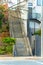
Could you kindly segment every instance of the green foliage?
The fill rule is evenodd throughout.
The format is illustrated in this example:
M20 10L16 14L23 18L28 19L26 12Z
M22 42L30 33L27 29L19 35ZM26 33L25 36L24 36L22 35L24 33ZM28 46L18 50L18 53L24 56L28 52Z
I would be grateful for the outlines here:
M16 43L16 39L14 38L8 37L6 37L2 39L2 42L7 45L12 45Z
M5 50L5 46L0 46L1 51L2 50Z
M2 28L2 21L0 19L0 28Z
M0 55L7 54L12 54L13 49L13 45L9 46L0 46Z
M6 49L7 54L8 53L12 53L13 49L13 48L12 44L11 46L7 46Z
M8 53L12 54L13 50L13 46L16 42L16 39L14 38L8 37L6 37L2 39L3 45L4 43L4 48L2 49L6 52L4 53L10 54Z
M4 14L2 13L0 13L0 19L1 21L4 17Z
M40 35L41 37L41 29L39 30L38 31L33 34L35 35Z
M0 5L0 12L4 12L5 10L4 6Z
M5 46L0 46L0 54L5 54Z
M5 53L5 51L2 51L0 48L0 55L6 54Z

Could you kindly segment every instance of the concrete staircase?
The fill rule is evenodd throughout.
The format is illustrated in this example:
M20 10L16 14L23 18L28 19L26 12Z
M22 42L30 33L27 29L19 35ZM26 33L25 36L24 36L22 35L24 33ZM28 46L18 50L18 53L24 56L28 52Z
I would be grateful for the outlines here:
M13 52L14 56L32 56L32 50L30 44L29 37L28 39L25 35L25 29L23 24L22 26L22 21L21 20L14 17L15 16L10 16L9 20L10 18L9 23L10 35L12 37L16 38L16 44L14 50L13 48Z
M17 38L15 47L16 53L15 57L16 55L19 56L31 56L32 55L31 51L32 52L29 44L29 47L27 41L26 43L26 38Z

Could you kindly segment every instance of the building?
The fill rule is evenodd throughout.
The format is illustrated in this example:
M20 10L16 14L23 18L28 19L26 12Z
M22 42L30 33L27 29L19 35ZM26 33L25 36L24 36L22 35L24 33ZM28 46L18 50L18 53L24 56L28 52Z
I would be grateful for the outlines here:
M32 40L34 41L33 44L37 44L38 43L38 41L36 43L35 40L37 40L37 38L36 37L38 37L37 35L35 35L35 40L34 40L34 35L33 34L38 30L40 29L41 18L42 19L42 9L40 5L38 5L39 1L37 0L30 1L30 0L28 1L28 20L27 20L27 36L30 38L30 45L32 45ZM36 55L37 56L37 51L35 52L35 49L37 49L38 50L37 45L35 45L35 46L33 45L34 46L34 48L36 48L34 49L33 55ZM41 38L39 39L40 40L40 43L39 46L40 46L40 51L39 51L40 53L39 53L39 56L41 56ZM39 10L40 7L40 10ZM35 53L35 54L34 54Z

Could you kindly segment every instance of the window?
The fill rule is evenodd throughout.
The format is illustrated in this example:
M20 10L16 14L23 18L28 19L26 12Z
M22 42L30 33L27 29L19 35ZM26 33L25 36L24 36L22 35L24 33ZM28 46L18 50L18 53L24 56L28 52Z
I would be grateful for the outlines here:
M37 0L37 6L41 6L41 0Z

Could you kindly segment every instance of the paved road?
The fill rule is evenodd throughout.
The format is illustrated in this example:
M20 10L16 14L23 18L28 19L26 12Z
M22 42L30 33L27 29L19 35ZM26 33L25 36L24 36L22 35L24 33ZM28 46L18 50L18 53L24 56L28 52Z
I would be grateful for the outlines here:
M6 61L2 60L2 62L0 59L0 65L43 65L43 61L42 60L38 61L40 60L31 60L25 61L27 60L22 61L18 61L10 60Z

